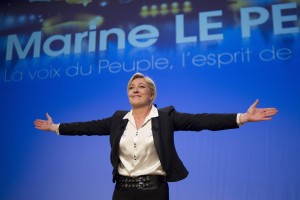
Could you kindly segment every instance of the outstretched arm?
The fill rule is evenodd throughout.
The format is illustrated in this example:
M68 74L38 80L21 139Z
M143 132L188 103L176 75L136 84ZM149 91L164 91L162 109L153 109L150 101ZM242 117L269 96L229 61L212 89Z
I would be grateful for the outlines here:
M34 121L34 125L36 129L45 131L49 131L58 132L58 126L59 126L58 124L54 124L52 119L48 113L46 113L46 116L47 120L38 119Z
M270 118L276 114L277 114L278 110L275 108L257 108L257 106L259 102L258 98L248 109L247 112L240 115L240 123L243 124L247 122L257 122L261 121L270 120L273 118Z

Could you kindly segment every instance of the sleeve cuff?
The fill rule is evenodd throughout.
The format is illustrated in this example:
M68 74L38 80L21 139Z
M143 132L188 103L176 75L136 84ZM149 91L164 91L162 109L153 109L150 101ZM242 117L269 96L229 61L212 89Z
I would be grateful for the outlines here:
M244 124L240 122L240 119L241 113L238 113L236 119L236 121L238 126L242 126Z
M59 130L60 123L56 125L56 129L55 133L58 135L60 135Z

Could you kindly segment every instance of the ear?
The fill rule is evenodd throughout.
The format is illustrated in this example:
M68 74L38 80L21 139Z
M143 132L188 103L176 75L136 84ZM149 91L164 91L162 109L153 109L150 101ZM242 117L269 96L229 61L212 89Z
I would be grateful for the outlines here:
M152 101L154 99L154 95L151 95L149 101Z

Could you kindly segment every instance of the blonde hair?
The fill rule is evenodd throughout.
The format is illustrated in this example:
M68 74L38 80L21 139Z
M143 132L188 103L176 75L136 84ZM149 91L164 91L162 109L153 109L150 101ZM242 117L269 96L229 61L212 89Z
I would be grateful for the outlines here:
M127 92L129 91L130 83L131 85L132 81L138 78L143 78L146 82L150 90L150 94L153 98L151 102L153 104L154 101L157 95L156 88L156 86L153 80L149 77L144 75L145 74L139 73L135 73L130 79L128 82L127 88Z

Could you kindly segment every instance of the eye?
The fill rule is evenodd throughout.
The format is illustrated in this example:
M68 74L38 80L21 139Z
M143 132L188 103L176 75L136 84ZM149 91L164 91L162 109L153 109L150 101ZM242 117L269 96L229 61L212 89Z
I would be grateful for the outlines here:
M129 90L131 90L135 87L131 86L130 85Z

